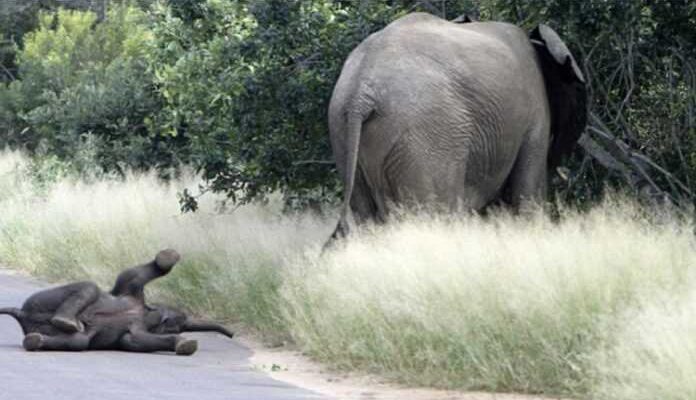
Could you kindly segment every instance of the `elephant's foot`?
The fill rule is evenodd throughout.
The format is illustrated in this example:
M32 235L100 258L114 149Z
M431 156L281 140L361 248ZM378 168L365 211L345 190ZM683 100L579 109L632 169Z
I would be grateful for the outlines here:
M165 271L169 271L180 259L180 255L175 250L171 249L167 249L161 251L157 254L155 259L155 263L161 270Z
M334 240L346 239L350 235L352 230L346 218L341 218L338 223L336 228L330 238Z
M81 322L76 319L71 318L63 316L54 316L50 321L52 325L64 332L69 333L75 333L84 331L84 326Z
M176 341L175 351L177 355L191 355L197 351L198 344L196 340L181 338Z
M40 350L43 344L44 340L42 335L38 333L29 333L24 337L23 344L24 349L28 351L35 351Z

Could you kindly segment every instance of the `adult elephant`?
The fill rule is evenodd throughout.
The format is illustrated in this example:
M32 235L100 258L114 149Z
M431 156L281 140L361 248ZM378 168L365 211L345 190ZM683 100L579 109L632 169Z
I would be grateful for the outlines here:
M366 39L348 56L334 89L329 109L330 139L337 167L345 186L342 212L333 239L348 234L353 215L358 222L366 220L384 221L392 205L431 204L451 210L479 210L500 198L517 208L525 203L542 201L546 193L548 167L557 165L561 156L569 152L584 128L586 121L586 90L583 76L567 47L551 28L541 25L529 36L515 25L497 22L477 22L453 23L425 13L413 13L398 19Z

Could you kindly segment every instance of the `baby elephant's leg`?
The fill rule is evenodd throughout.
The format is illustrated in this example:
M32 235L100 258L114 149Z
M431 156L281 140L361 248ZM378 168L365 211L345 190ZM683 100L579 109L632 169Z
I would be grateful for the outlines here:
M50 336L37 333L30 333L25 336L23 343L23 347L28 351L37 351L41 350L48 351L52 350L59 351L86 351L89 347L90 339L87 334L81 333L70 334Z
M138 332L134 333L128 333L121 338L120 345L123 350L137 352L173 351L180 355L192 355L197 349L197 341L187 339L178 335L159 335L146 332Z
M72 333L84 331L83 325L77 320L77 315L85 309L89 305L93 303L99 298L100 290L96 284L92 282L82 282L70 285L65 299L56 311L54 316L52 317L51 322L54 326L67 333Z
M144 286L153 280L168 274L180 258L179 254L174 250L170 249L160 251L156 256L155 259L147 263L123 271L117 278L115 285L111 292L112 295L117 296L128 295L144 301Z

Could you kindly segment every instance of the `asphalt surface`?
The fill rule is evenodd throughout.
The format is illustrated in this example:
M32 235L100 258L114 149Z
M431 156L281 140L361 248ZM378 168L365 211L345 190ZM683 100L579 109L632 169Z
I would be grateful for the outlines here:
M2 315L0 319L0 400L94 400L147 400L151 399L164 400L280 400L325 399L323 396L274 380L253 368L248 359L252 352L236 341L211 333L186 335L199 340L199 349L194 355L187 357L164 353L146 354L119 352L94 351L78 353L62 352L25 352L21 346L23 336L20 327L11 317ZM28 296L48 285L0 269L0 307L19 307Z

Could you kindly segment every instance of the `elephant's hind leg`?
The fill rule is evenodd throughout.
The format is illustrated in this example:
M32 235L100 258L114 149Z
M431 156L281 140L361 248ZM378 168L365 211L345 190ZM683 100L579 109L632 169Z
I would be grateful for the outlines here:
M546 197L547 185L547 171L548 137L547 128L540 128L533 130L521 148L512 170L509 182L509 200L512 206L521 213L532 211L534 207L541 205Z
M176 251L171 249L167 249L159 252L153 261L126 270L119 274L111 294L115 296L128 295L144 301L144 286L151 281L169 273L180 257Z
M123 336L120 341L120 348L126 351L139 352L174 351L179 355L192 355L197 349L197 341L187 339L178 335L159 335L146 332L131 332Z
M96 284L92 282L81 282L69 286L68 295L62 303L57 309L54 316L50 320L51 324L63 331L67 333L72 333L84 331L84 327L77 318L77 315L85 309L89 305L93 303L99 298L100 290Z
M23 347L28 351L84 351L89 348L90 338L89 336L83 333L78 333L70 335L59 335L53 336L43 335L39 333L30 333L25 336L23 343Z

